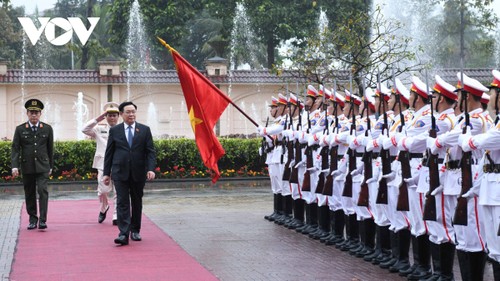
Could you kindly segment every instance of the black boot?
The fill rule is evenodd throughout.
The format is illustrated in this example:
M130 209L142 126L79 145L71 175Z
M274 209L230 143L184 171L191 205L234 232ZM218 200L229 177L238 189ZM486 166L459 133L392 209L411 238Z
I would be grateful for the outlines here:
M364 257L372 254L375 250L375 245L376 229L376 225L373 219L366 219L365 222L365 247L362 251L357 254L357 257L364 258Z
M366 237L365 224L364 220L362 221L357 221L356 219L356 223L358 227L359 233L360 242L357 247L352 248L348 251L351 255L355 255L359 252L363 250L365 247L365 241Z
M292 211L293 205L292 207L293 200L291 196L291 195L282 196L281 202L282 216L274 221L276 224L283 225L288 222L292 219Z
M348 230L348 235L349 239L340 247L339 248L343 251L348 251L351 249L355 248L360 245L359 229L359 225L356 216L356 214L352 214L347 216L346 225L347 228L347 224L349 225Z
M346 236L344 240L342 241L337 242L335 245L335 247L342 250L347 244L351 243L352 239L351 234L351 228L350 217L349 215L345 215L344 218L345 228ZM343 251L345 251L344 249Z
M276 217L278 214L277 208L278 204L278 194L273 194L273 206L274 210L272 214L271 215L267 215L264 217L265 219L270 221L274 221Z
M455 251L455 244L451 243L444 243L439 245L440 250L441 264L441 277L440 281L454 281L453 267Z
M308 225L307 223L305 224L309 226L300 233L307 235L312 232L316 231L318 227L318 207L316 203L310 203L312 204L308 204L310 208L310 221Z
M327 237L329 235L330 225L329 210L329 206L324 205L326 206L318 206L318 227L317 231L314 232L309 234L309 238L310 237L317 240L321 238Z
M425 279L421 279L421 281L435 281L440 279L442 274L441 268L442 260L440 248L440 244L437 244L430 242L430 247L432 266L432 275L429 277Z
M500 281L500 262L493 260L491 262L492 264L494 280L496 281Z
M321 243L325 243L330 240L335 239L335 228L334 230L335 224L335 212L331 210L329 210L329 223L330 227L328 235L319 239Z
M428 235L424 234L417 237L418 241L419 263L419 267L411 274L407 276L409 281L425 279L428 278L432 275L430 264L430 242L428 238Z
M375 245L374 250L371 254L363 256L363 260L370 262L371 262L380 255L382 254L381 234L381 228L379 225L375 225Z
M304 225L304 200L299 198L299 199L294 200L294 205L293 203L294 208L293 210L294 218L293 222L286 226L290 229L295 229Z
M397 258L397 262L388 268L391 273L398 273L405 272L409 270L411 266L409 260L409 250L412 237L409 229L402 229L396 233L398 238L397 239L398 244L397 251L398 249ZM407 275L411 273L410 271Z
M407 276L414 273L419 266L420 268L419 259L418 240L416 236L410 235L411 239L410 239L412 247L413 261L414 261L413 265L405 270L400 270L399 273L400 276Z
M379 266L384 269L388 269L397 263L397 262L399 258L400 247L399 238L399 234L392 231L390 232L391 248L391 252L390 259L384 262L380 262ZM397 272L400 270L399 269L395 271L390 271L393 272Z
M483 280L485 265L487 257L487 255L485 252L481 251L482 252L471 252L469 253L470 257L469 261L470 265L470 273L474 280L481 281Z
M468 252L462 251L463 250L458 250L456 251L459 264L460 271L462 279L463 280L472 280L470 271L471 271L470 267L469 258Z
M310 204L306 204L304 200L305 216L305 224L301 227L296 228L295 231L301 233L306 229L310 227L311 219L311 211Z
M380 252L376 257L371 260L372 264L378 265L379 264L383 262L386 262L392 259L391 252L391 246L392 240L391 233L393 233L389 230L389 226L379 226L379 230L377 233L377 244L380 244Z

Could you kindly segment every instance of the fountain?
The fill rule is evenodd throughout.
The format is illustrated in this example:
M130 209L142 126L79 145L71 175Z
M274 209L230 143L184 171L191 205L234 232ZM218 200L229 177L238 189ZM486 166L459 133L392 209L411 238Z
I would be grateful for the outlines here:
M156 136L158 136L158 116L155 105L153 102L150 102L148 106L147 117L148 126L150 127L152 135L155 137Z
M82 92L78 92L77 99L73 107L73 109L75 113L77 124L77 140L81 140L85 139L85 136L82 131L85 120L87 120L88 116L88 109L86 104L84 103L83 98L83 94Z
M146 31L140 11L140 6L138 0L135 0L131 6L128 24L128 33L126 46L127 60L127 100L130 100L131 96L130 81L131 83L131 70L141 71L150 70L149 53L149 48L145 34ZM139 77L136 82L140 79L145 85L149 84L147 80Z
M43 101L44 105L44 109L41 118L43 121L51 125L53 129L54 139L54 140L58 140L60 132L62 119L61 116L61 108L58 104L54 103L51 102L49 98L47 98Z

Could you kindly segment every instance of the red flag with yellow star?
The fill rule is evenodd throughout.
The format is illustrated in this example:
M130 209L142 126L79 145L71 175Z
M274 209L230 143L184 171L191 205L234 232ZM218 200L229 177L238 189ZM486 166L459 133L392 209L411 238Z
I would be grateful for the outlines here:
M230 99L223 93L210 81L190 64L176 51L160 39L160 40L171 52L177 71L185 99L190 121L201 157L206 167L213 170L212 182L215 183L220 176L217 164L218 160L226 153L215 135L213 128L223 112L230 102Z

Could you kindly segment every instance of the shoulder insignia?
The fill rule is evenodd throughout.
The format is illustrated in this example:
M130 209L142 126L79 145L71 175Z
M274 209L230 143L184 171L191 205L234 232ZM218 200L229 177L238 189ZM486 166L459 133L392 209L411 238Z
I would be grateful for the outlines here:
M320 120L320 126L325 126L325 119L324 118Z
M430 109L428 110L423 111L421 116L424 116L430 114Z
M469 117L476 118L480 118L480 114L478 113L476 113L472 115Z
M381 130L383 127L383 123L379 122L378 122L375 127L376 130Z
M423 127L425 126L425 122L421 120L418 120L415 124L414 126L418 128Z
M439 120L444 120L447 116L447 115L445 112L443 115L442 113L438 119Z
M361 132L359 131L364 131L364 126L360 124L360 126L359 124L356 128L356 131Z

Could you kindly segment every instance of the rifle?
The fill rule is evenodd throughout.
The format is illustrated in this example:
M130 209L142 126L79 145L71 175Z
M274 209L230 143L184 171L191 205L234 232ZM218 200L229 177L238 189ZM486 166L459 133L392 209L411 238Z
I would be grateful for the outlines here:
M468 220L467 208L468 200L467 198L462 197L462 195L468 192L472 186L473 182L471 166L471 162L472 152L463 152L461 162L462 185L461 192L459 196L453 220L453 224L466 226L468 224L467 220ZM467 92L463 88L463 76L462 78L462 91L461 91L464 107L465 125L463 129L463 134L465 134L468 126L470 126L470 117L468 111L467 101L466 100L467 96Z
M286 141L287 158L287 162L285 164L282 180L286 181L290 181L289 180L291 176L291 170L290 166L292 161L294 160L293 147L293 142L288 139ZM292 114L291 109L291 104L289 100L288 102L288 112L289 118L290 120L288 129L293 127L293 117L294 111Z
M423 216L424 220L436 221L436 200L435 196L431 195L434 190L440 186L439 177L438 154L432 154L430 148L428 148L426 153L427 157L427 164L429 171L429 190L426 195L426 199L424 207ZM431 111L431 128L428 136L435 139L437 137L436 122L434 114L434 107L432 101L433 96L429 95L430 99ZM427 87L428 89L427 71L426 72L426 79ZM430 91L427 89L428 93Z
M321 160L322 158L321 170L318 176L318 180L315 193L320 194L322 194L324 189L325 181L325 174L321 171L329 168L329 164L328 160L329 154L329 147L327 146L323 146L320 152ZM323 108L325 124L325 127L323 131L324 136L328 131L328 116L327 107L328 105L326 99L326 93L327 89L325 88L324 90L325 92L323 96L323 105L322 103Z
M298 140L294 140L294 150L295 154L294 158L296 163L291 169L291 173L289 181L291 183L299 184L298 175L298 169L296 166L296 164L301 162L302 160L302 151L300 143ZM298 98L297 102L297 106L299 110L299 115L297 127L297 132L300 132L302 129L302 113L300 107L300 101Z
M372 163L372 159L373 151L367 151L365 145L365 150L363 155L364 161L363 159L364 165L364 178L362 184L361 182L361 187L358 200L357 205L367 207L369 206L369 190L367 180L373 177ZM364 85L363 81L363 90L365 91L364 95L365 97L364 102L365 106L364 110L366 110L366 116L367 128L365 131L365 137L368 137L370 135L371 127L371 121L369 115L369 110L368 99L366 91Z
M409 151L401 150L398 155L398 159L401 163L401 168L402 178L401 182L399 186L399 193L397 203L397 211L409 211L409 207L408 188L407 184L404 179L408 179L411 178L411 174L410 157ZM401 105L401 100L399 95L397 95L396 98L399 107L401 123L400 131L401 133L405 125L405 121Z
M307 169L314 167L313 166L313 149L309 146L307 146L305 150L306 158L306 170L304 174L304 178L302 186L302 191L311 191L311 179L310 170ZM311 123L309 111L307 112L308 126L307 133L309 133L311 128Z
M269 149L268 144L266 140L266 137L263 137L261 142L262 158L263 159L265 160L267 154ZM265 122L265 127L267 127L269 122L269 116L267 116L266 123Z
M342 194L342 196L347 197L352 197L352 186L353 184L351 172L355 170L356 168L356 151L350 148L349 148L347 152L349 161L348 172L346 176L344 187ZM350 82L351 98L350 102L351 106L349 110L350 117L351 115L352 117L352 121L350 129L350 135L351 135L356 132L355 131L355 126L354 103L354 99L352 95L352 73L350 76Z
M382 177L379 183L379 187L376 200L376 204L383 204L388 205L388 190L387 179ZM379 154L382 162L382 174L385 175L389 174L392 170L391 166L390 151L389 149L385 149L382 147ZM384 98L381 92L380 97L380 102L382 105L383 117L384 123L382 126L382 132L386 131L388 137L389 136L388 119L385 106L385 102ZM378 82L379 84L381 80L377 77ZM393 74L393 78L395 78L394 73ZM394 82L394 88L395 86L395 80Z
M330 163L329 168L329 172L326 177L324 186L323 191L323 195L328 196L333 196L333 183L334 179L331 173L338 169L338 146L333 147L329 148ZM337 128L337 134L338 132L338 119L337 104L335 96L336 84L336 79L334 82L334 88L332 94L334 97L333 101L334 111L333 113L335 117L334 121L335 127L333 127L333 122L331 125L332 134L335 133L335 128Z

